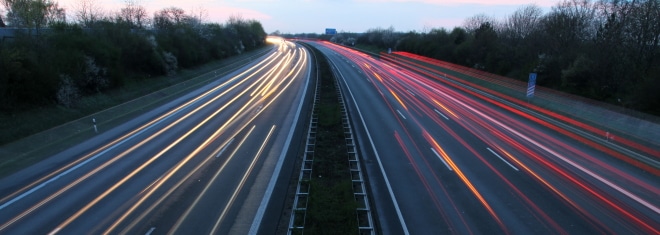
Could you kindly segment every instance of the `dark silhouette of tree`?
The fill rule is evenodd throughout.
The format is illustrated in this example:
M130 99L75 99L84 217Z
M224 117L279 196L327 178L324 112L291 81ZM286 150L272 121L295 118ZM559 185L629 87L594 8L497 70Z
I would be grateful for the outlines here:
M96 22L104 18L103 11L96 0L78 0L77 5L73 8L75 8L75 14L77 22L82 25L86 27L91 27Z
M121 87L132 80L153 78L162 75L172 75L182 68L188 68L251 50L264 44L266 35L260 23L254 20L234 19L226 24L211 23L205 24L201 22L203 12L194 16L190 15L178 8L170 7L154 13L154 24L149 24L151 19L146 18L146 10L134 2L129 2L118 14L108 17L103 16L100 9L95 7L93 0L82 0L82 5L76 14L78 19L76 23L69 23L63 20L61 8L47 0L0 0L5 4L11 3L11 12L12 26L49 27L48 32L34 35L30 33L34 30L18 31L14 36L15 40L7 40L0 44L0 110L10 112L55 104L68 108L76 108L76 102L85 96ZM34 12L46 15L34 16ZM20 8L27 6L35 8Z
M499 22L491 17L481 14L466 19L462 27L456 27L450 33L443 28L401 34L395 49L431 57L519 79L526 80L530 72L538 73L537 84L655 114L660 114L660 67L660 0L563 0L551 8L550 12L543 14L537 5L523 6ZM383 29L371 29L358 37L358 44L370 44L386 49L382 40Z
M64 22L66 15L64 9L59 7L57 3L50 0L2 0L2 2L8 12L7 13L6 19L11 26L33 29L38 35L42 28L50 24L61 22Z

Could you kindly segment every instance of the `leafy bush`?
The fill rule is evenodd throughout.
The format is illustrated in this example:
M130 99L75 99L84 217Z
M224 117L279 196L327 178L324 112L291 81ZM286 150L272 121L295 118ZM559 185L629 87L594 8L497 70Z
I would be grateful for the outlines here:
M34 35L32 28L18 33L12 39L3 41L0 45L0 110L14 112L48 105L59 104L65 107L74 107L75 100L83 96L118 88L132 79L142 79L164 75L174 75L180 68L188 68L231 56L237 53L234 49L251 50L264 45L266 35L259 22L234 17L225 25L214 23L202 24L201 20L186 14L182 9L168 8L154 15L153 28L145 28L147 20L140 7L131 5L129 11L125 10L113 17L87 19L79 24L60 21L48 21L49 26Z
M80 92L69 75L60 75L60 86L57 92L57 102L61 105L68 108L73 107L80 96Z

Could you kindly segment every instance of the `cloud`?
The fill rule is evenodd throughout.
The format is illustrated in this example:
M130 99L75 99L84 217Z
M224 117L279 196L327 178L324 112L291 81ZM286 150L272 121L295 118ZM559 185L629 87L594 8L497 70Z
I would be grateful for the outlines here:
M458 25L461 25L464 20L463 18L422 18L424 19L420 19L419 25L423 25L424 26L420 29L423 31L441 27L447 29L447 30L451 30Z
M473 4L478 5L522 5L535 4L540 6L547 7L555 5L559 0L520 0L355 0L359 2L382 3L399 3L412 2L428 4L439 5L444 5L448 6L457 5Z
M223 22L227 20L231 16L239 16L245 19L252 19L262 21L268 20L272 18L270 15L254 10L242 8L220 6L218 7L212 7L204 8L208 14L209 21L218 22Z
M230 16L240 16L245 19L253 19L263 21L271 19L270 15L256 10L245 8L228 6L222 3L218 3L217 1L207 0L182 1L178 0L138 0L137 3L145 7L150 17L157 11L170 7L175 7L183 9L188 14L199 14L201 10L206 16L204 20L210 22L224 23ZM105 12L111 14L120 10L125 4L123 0L94 0L95 4ZM60 6L66 8L68 16L71 20L75 20L74 15L77 10L80 0L59 0Z

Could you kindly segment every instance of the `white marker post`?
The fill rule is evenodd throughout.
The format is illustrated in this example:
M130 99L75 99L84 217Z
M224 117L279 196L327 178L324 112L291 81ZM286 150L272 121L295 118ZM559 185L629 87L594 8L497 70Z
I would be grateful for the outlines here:
M609 133L610 132L606 131L606 141L609 141L610 140Z
M95 130L95 133L98 133L98 131L95 118L92 118L94 130Z

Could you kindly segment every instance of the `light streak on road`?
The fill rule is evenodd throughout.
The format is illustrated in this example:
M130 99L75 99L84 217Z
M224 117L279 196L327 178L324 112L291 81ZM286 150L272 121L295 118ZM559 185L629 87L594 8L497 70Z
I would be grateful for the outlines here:
M225 218L229 209L234 203L238 194L244 186L247 179L254 167L254 166L261 155L266 145L268 144L274 130L277 126L273 125L266 136L258 150L255 156L251 162L247 170L241 179L238 186L234 191L229 201L225 206L220 215L214 224L213 228L211 230L210 234L216 234L221 225Z
M431 201L441 196L433 190L446 190L446 179L433 182L427 176L439 177L446 168L453 172L489 214L504 233L518 231L529 233L542 227L558 233L572 233L565 223L577 223L583 230L598 233L617 233L624 232L658 234L660 212L657 197L660 193L656 170L627 160L631 158L603 145L575 134L574 130L555 125L547 119L555 118L594 132L601 131L556 114L507 97L491 96L487 88L475 89L443 81L445 77L456 79L456 74L440 73L425 65L381 54L380 60L369 55L329 43L317 43L335 57L348 59L346 72L355 64L361 72L345 80L343 86L358 86L362 93L374 93L373 97L381 98L382 108L372 115L374 121L391 114L390 122L381 122L398 125L379 126L375 129L395 129L395 139L406 158L391 157L390 161L407 159ZM530 181L546 190L546 195L568 205L567 211L580 220L571 222L551 211L554 204L547 205L545 197L534 197L529 195L538 193L538 189L526 189ZM530 228L509 226L521 223L508 211L511 206L499 205L499 200L514 204L530 213L528 218L540 227ZM652 176L629 170L630 165L616 166L609 157L619 159L650 172ZM464 228L457 227L461 222L445 221L448 231L468 231L474 222L467 221ZM423 142L430 144L430 151L411 151ZM391 187L407 192L413 190L412 185L404 184ZM493 197L500 191L512 193L510 198ZM446 219L446 206L436 206L437 211ZM397 103L406 109L405 123L401 121L403 111L395 108ZM655 155L657 150L640 147L640 151ZM539 117L526 111L532 110L550 118ZM450 140L451 144L440 145L440 139ZM461 208L448 195L447 202ZM378 102L370 98L367 103L375 106ZM415 203L399 200L398 204ZM498 98L515 104L502 103ZM639 147L634 142L626 146ZM397 133L405 133L405 140ZM499 182L497 189L491 182ZM438 159L437 164L433 163L432 158Z
M253 126L245 135L239 143L237 148L235 148L233 152L229 155L229 157L216 172L212 178L209 182L201 192L195 199L185 212L181 214L181 215L177 221L171 229L171 233L177 231L183 222L188 216L192 210L198 204L201 199L206 193L210 187L214 184L218 177L223 171L232 158L236 156L236 152L238 151L240 146L242 146L253 131L256 126ZM133 227L134 226L128 226ZM240 190L235 190L238 191Z
M4 197L0 208L3 212L19 206L27 208L0 224L0 233L7 231L48 231L53 234L77 230L79 220L90 220L84 216L97 211L114 211L98 225L88 224L82 226L95 227L93 231L103 231L110 234L119 229L124 233L134 233L159 210L158 206L167 201L169 197L179 190L201 169L207 168L213 161L223 161L222 170L230 162L236 162L234 155L240 149L249 148L242 145L229 145L249 124L253 126L245 138L256 128L252 123L262 119L263 113L272 113L272 106L286 94L296 94L291 88L294 84L299 84L304 70L308 68L309 60L306 51L290 42L283 42L268 56L240 72L219 82L162 114L89 152ZM32 228L16 225L35 217L34 212L56 208L55 201L67 200L65 194L70 194L83 185L93 184L92 179L96 179L128 162L135 165L125 168L126 173L112 182L106 180L98 194L88 195L89 201L81 201L55 218L47 218L52 225L43 224ZM248 163L248 167L242 176L233 198L241 191L248 177L254 177L255 167L266 148L266 144L276 130L274 124L259 147L258 152ZM105 201L118 201L113 195L126 194L121 188L133 187L137 181L146 182L139 178L146 174L154 176L128 200L116 208L104 208ZM26 205L28 198L38 197L57 184L63 184L31 205ZM60 183L64 178L71 178L70 174L81 174L71 181ZM229 157L220 157L230 147L234 153ZM165 170L157 175L153 173L155 168ZM194 121L181 131L181 125ZM194 146L184 145L194 140ZM149 156L143 156L148 151L154 152ZM226 209L234 206L233 199ZM157 141L164 144L155 148ZM162 165L166 162L172 162L170 166ZM183 151L190 151L177 157ZM201 133L209 134L200 138ZM214 177L214 183L220 181Z
M194 132L203 126L226 108L231 105L254 85L252 84L245 90L240 93L223 106L207 117L156 154L146 162L124 177L118 182L104 192L58 226L57 225L56 230L60 230L76 219L93 206L102 200L108 195L128 181L170 150L176 146ZM58 192L55 196L69 189L113 163L115 160L127 155L131 152L154 138L193 114L204 107L217 99L234 88L233 87L210 101L192 111L160 131L154 135L150 136L136 145L132 146L129 150L122 153L111 161L106 162L102 166L95 169ZM205 147L213 139L209 138L198 148L192 153L185 158L178 164L177 169L183 165ZM241 109L227 122L225 122L224 126L231 124L233 119L245 109L247 105L243 105ZM160 181L160 185L171 177L176 171L169 173L164 180ZM221 127L216 134L211 137L217 136L219 131L225 129Z
M428 132L423 131L424 138L426 138L433 147L433 149L438 151L442 157L443 161L447 163L451 168L472 192L478 199L482 204L486 208L490 214L506 232L506 227L502 221L486 200L476 188L465 175L463 172L445 152L442 147L438 144L436 140L432 138Z
M156 125L175 114L181 111L205 97L228 85L233 83L239 78L250 72L256 73L260 71L273 61L275 54L270 55L270 56L254 66L213 88L158 117L120 137L67 164L52 172L40 178L4 197L0 201L4 204L0 205L0 210L8 206L15 201L20 199L29 194L43 187L47 184L78 168L118 145L123 143L133 138ZM221 98L226 92L224 92L215 98ZM191 112L195 112L200 109L196 109ZM234 88L229 88L228 92ZM266 65L262 64L267 63Z

